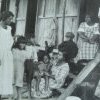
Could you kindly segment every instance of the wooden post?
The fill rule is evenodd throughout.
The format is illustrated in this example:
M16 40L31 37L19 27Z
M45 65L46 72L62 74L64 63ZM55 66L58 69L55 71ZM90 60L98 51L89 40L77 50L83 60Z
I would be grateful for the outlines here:
M55 11L54 22L56 27L55 32L55 46L57 49L58 45L58 24L57 11L57 0L56 0L55 5Z
M19 8L20 0L16 0L15 7L16 7L16 11L15 20L15 24L17 24L17 20Z
M38 20L39 10L39 6L40 0L38 0L37 3L37 9L36 16L35 29L35 38L36 40L35 39L36 43L38 39L37 36L38 38L38 31L37 33L38 27L38 22L39 18Z
M55 16L53 20L55 24L55 45L57 49L58 46L58 20L56 16Z
M77 27L78 30L79 22L80 17L79 19L80 15L80 9L82 1L83 0L79 0L79 1L78 5L79 3L78 8L78 17L77 24L78 22ZM79 33L78 35L77 33L75 42L77 42L79 37Z
M44 0L44 3L43 8L44 6L43 11L43 17L45 17L45 13L46 7L46 0Z
M65 16L66 4L66 0L64 0L63 5L63 10L62 23L62 33L61 31L62 35L62 41L64 41L64 32L65 20Z

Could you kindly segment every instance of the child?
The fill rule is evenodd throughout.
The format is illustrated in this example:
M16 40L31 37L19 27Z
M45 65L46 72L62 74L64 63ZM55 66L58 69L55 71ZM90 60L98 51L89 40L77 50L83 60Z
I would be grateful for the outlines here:
M51 58L50 62L54 65L56 65L58 58L58 51L59 53L58 49L53 49L52 53L50 53L50 58Z
M35 92L36 90L36 95L39 96L40 94L39 86L41 81L41 78L44 78L45 80L45 91L48 91L49 85L49 75L50 77L49 73L50 75L50 71L52 64L50 63L50 59L49 55L46 55L44 54L43 60L39 62L38 66L38 70L36 71L35 72L35 76L34 74L36 81L36 87Z
M48 55L44 55L43 59L43 63L42 61L39 66L38 65L41 77L44 77L45 79L45 90L47 91L48 90L49 82L49 78L51 71L50 70L52 66L52 63L50 63L50 56Z
M25 51L26 43L27 42L25 38L26 37L20 36L17 41L15 45L14 46L12 51L13 51L14 66L14 86L15 90L17 93L17 97L14 97L18 100L21 100L21 88L23 87L23 83L24 71L24 64L25 60L30 58L30 56L26 50Z
M29 53L29 55L32 57L30 59L26 59L25 64L24 63L25 67L26 79L28 87L29 93L29 98L31 98L31 83L34 76L35 70L37 70L37 66L38 58L37 54L39 49L39 47L36 43L34 37L31 37L27 40L29 40L27 44L26 49Z

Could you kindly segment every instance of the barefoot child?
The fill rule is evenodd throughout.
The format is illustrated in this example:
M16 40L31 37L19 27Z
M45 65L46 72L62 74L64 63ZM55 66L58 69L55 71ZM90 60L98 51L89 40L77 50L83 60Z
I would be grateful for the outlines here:
M51 70L50 72L50 70L52 66L52 64L50 62L50 56L46 54L45 56L44 54L43 60L44 61L40 63L38 67L39 69L40 76L44 78L45 80L45 90L47 91L49 87L49 78Z
M39 66L36 66L34 77L34 78L36 82L35 88L35 92L37 96L41 95L40 86L41 79L42 77L45 81L44 85L45 84L44 90L45 88L45 91L48 91L49 85L49 81L50 69L52 65L50 62L50 58L49 55L45 54L43 54L45 52L42 52L43 55L42 54L43 59L44 60L39 60L38 65Z
M18 38L17 42L14 47L12 51L13 51L14 63L14 87L17 94L17 97L14 97L18 100L21 100L21 88L23 87L23 83L24 71L24 63L26 59L30 58L29 54L28 53L25 49L26 45L26 41L25 37L22 36Z

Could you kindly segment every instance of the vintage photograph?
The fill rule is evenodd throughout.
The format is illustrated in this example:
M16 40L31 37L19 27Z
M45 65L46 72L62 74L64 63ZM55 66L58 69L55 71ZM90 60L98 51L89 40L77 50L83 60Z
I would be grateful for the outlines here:
M0 0L0 100L100 100L100 0Z

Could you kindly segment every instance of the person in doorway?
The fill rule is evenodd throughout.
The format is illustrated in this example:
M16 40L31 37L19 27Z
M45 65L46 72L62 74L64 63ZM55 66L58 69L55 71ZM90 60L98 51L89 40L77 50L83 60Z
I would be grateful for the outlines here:
M10 98L13 93L13 57L11 49L13 44L13 38L11 34L11 27L9 26L14 16L12 12L8 11L5 11L1 13L0 18L0 100L1 100L1 96L4 95L9 95L10 100L12 98Z
M78 53L78 60L85 60L86 62L91 60L94 59L95 56L97 52L98 48L98 44L96 40L97 40L97 35L99 35L99 26L97 22L96 24L93 20L94 17L89 15L86 15L85 20L85 22L81 23L78 29L79 38L78 41L79 52Z

